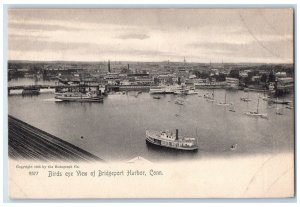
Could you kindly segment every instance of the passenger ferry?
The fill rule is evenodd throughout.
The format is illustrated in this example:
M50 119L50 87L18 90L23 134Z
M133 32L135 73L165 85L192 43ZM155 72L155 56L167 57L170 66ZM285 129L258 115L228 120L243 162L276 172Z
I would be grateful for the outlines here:
M58 94L55 96L55 100L56 99L63 101L83 102L102 102L103 100L103 96L99 95L96 93L89 92L85 93L79 92L66 92L64 93Z
M162 85L158 86L154 86L150 87L150 89L149 93L152 94L164 94L166 90L166 86Z
M150 94L174 94L177 90L181 88L181 86L177 85L160 85L158 86L151 86L150 89Z
M156 131L146 130L146 141L149 143L163 147L176 149L181 150L193 151L198 149L196 138L191 138L179 137L178 134L178 129L176 129L176 133L175 136L172 132L166 131L158 132Z
M181 84L181 86L180 86L176 89L174 90L174 94L181 95L187 95L188 91L189 93L189 89L185 84Z
M225 80L224 82L198 82L194 83L195 88L198 89L220 89L225 88L226 84Z
M174 85L170 85L166 86L165 91L166 94L174 94L176 90L180 89L181 87L182 86L176 84Z

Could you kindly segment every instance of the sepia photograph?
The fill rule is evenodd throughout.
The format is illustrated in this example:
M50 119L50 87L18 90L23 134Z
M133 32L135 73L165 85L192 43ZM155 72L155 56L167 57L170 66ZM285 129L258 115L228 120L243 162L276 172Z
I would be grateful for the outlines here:
M294 8L102 8L8 8L7 13L7 68L9 195L11 199L70 198L294 198L295 111Z

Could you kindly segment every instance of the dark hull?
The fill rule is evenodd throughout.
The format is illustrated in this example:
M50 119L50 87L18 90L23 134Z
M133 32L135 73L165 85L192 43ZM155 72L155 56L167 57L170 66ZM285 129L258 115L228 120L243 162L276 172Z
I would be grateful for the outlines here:
M57 98L58 99L65 102L103 102L103 98L101 99L79 99L81 98L75 99L71 99Z
M181 147L169 146L161 145L161 144L160 140L152 141L150 139L146 138L146 142L150 144L164 148L175 149L173 150L189 151L194 151L198 150L198 147L190 147L192 148Z
M271 101L276 104L281 104L286 105L290 103L289 101L278 101L274 100L276 101Z
M38 90L23 90L22 93L22 95L39 95L40 93L40 91Z

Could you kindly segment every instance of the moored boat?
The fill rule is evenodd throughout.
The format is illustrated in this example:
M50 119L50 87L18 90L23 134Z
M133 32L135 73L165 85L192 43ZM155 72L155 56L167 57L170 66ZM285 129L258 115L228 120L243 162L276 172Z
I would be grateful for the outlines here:
M184 105L184 100L182 99L177 98L175 101L175 104L182 105Z
M248 111L250 112L244 112L244 114L249 116L256 117L264 118L268 118L267 115L268 114L264 114L253 111Z
M40 93L40 88L36 86L27 86L29 87L25 87L22 92L22 95L39 95Z
M165 90L165 94L174 94L176 90L180 89L181 87L182 86L176 84L174 85L170 85L166 86Z
M264 96L260 97L260 98L265 101L269 101L270 99L270 97L268 96Z
M220 89L225 88L226 84L226 82L198 82L194 83L195 88L198 89Z
M229 111L232 112L236 112L234 107L233 103L230 103Z
M263 118L268 119L268 117L266 113L260 113L259 110L259 96L258 98L257 107L256 111L252 111L244 112L245 115L259 118Z
M103 96L99 95L96 93L89 92L85 93L79 92L64 92L66 93L62 93L55 96L56 99L63 101L81 102L102 102L103 100Z
M151 86L150 89L150 94L174 94L176 90L180 89L182 87L178 85L159 85L157 86Z
M214 95L214 90L213 88L213 92L210 97L207 93L206 100L209 102L215 102Z
M251 99L244 97L240 98L241 101L247 102L251 101Z
M273 99L269 100L273 103L278 104L287 104L291 103L291 101L279 100L278 98L277 99Z
M216 105L223 106L228 106L231 104L227 103L226 94L226 90L225 93L224 102L220 102Z
M180 150L184 150L193 151L198 149L197 141L196 138L191 138L179 137L178 134L178 129L176 129L176 134L171 133L173 132L165 131L159 132L150 130L146 130L146 141L149 143L163 147L176 149Z
M164 94L166 89L166 86L162 85L158 85L160 86L151 86L150 89L149 93L152 94Z
M188 89L179 89L175 91L174 94L181 95L186 95L188 93Z
M188 90L185 94L186 95L195 95L199 93L194 90L196 89L192 89Z

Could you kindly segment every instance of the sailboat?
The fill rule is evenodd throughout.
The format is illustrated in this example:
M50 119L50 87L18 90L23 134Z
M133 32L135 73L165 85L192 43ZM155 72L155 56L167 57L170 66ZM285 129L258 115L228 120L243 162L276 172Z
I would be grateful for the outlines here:
M272 99L271 101L276 104L287 104L291 103L291 101L279 100L277 96L277 99Z
M207 97L207 101L212 102L214 102L215 101L214 96L214 88L213 91L212 96Z
M281 111L279 108L276 108L276 115L284 115L282 111L283 109L283 107Z
M238 145L236 144L232 144L234 145L231 145L230 149L231 151L235 151L236 150Z
M270 97L268 95L267 97L265 91L267 90L264 90L264 94L262 98L261 96L262 100L267 101L271 100L270 99Z
M179 98L178 97L175 101L175 104L182 105L184 105L184 100Z
M208 92L204 94L203 97L206 99L210 97Z
M233 103L230 103L229 110L231 112L236 112L234 108L234 107Z
M259 98L258 96L257 109L258 110L254 111L244 112L244 114L250 116L263 118L267 118L267 114L261 113L259 113Z
M276 115L284 115L283 112L283 104L281 109L281 111L279 107L278 109L278 105L276 102ZM277 99L278 99L278 98L277 97Z
M246 102L248 102L252 100L250 99L249 98L249 92L247 92L247 97L241 97L240 100Z
M224 102L220 102L216 105L225 106L229 106L230 104L226 102L226 92L225 90L225 95Z

